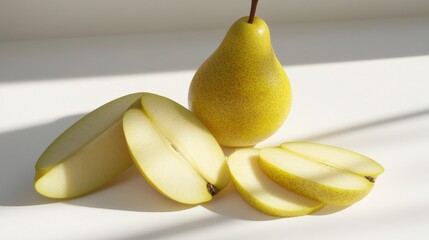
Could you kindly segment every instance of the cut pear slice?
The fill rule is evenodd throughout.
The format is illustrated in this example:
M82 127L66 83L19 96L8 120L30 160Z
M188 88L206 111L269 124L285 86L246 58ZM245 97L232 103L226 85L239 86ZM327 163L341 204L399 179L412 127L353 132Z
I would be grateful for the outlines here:
M230 181L228 168L223 151L216 140L208 130L189 110L167 98L158 96L153 94L145 94L141 99L142 108L147 115L158 128L165 137L172 143L174 147L193 168L202 175L205 180L215 186L219 189L223 189Z
M156 127L142 111L138 109L130 109L124 116L124 128L129 148L136 164L151 185L163 194L177 201L190 204L209 201L212 197L207 190L207 182L199 175L194 170L180 155L174 148L169 141L165 139Z
M318 210L324 206L325 204L299 195L285 189L269 179L261 170L258 163L259 149L247 149L239 150L230 155L227 161L229 166L232 178L237 190L244 200L259 211L269 215L283 217L291 217L309 214Z
M70 127L63 133L52 143L47 148L38 160L36 164L35 189L42 195L53 198L70 198L79 196L93 191L103 186L128 168L133 164L128 151L122 128L122 116L127 109L135 103L141 97L143 93L135 93L119 98L104 105L86 115Z
M305 142L289 142L281 144L281 146L283 149L302 155L309 159L326 164L330 166L348 171L365 177L372 181L376 181L374 179L384 171L383 167L375 161L361 154L354 152L341 148L333 146L315 143Z
M141 99L142 109L131 109L126 112L123 119L124 132L130 152L136 165L148 182L158 191L172 200L188 204L197 204L211 200L216 193L227 185L230 179L225 157L219 145L210 133L190 111L169 99L153 94L144 94Z
M344 206L350 205L358 201L368 194L373 187L373 183L364 177L353 173L327 165L323 162L319 162L306 158L306 156L287 151L281 148L263 148L260 153L259 163L263 172L270 178L284 187L296 193L328 204Z

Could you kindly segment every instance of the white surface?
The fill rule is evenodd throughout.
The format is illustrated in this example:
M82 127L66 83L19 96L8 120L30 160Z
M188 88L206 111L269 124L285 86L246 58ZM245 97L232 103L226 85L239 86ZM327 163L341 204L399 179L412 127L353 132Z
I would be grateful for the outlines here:
M278 219L263 215L247 205L231 186L209 203L198 206L188 206L175 203L156 193L133 168L110 185L97 192L80 198L64 201L53 201L38 195L33 188L34 164L39 156L52 140L83 114L114 98L133 92L148 91L164 95L186 105L187 89L195 69L216 47L226 30L201 31L128 36L29 41L0 43L0 239L286 239L427 239L429 235L429 191L427 187L429 163L429 84L427 67L429 63L429 18L415 18L288 25L271 28L273 42L279 59L284 63L292 84L294 96L293 109L286 123L275 135L258 146L275 145L283 141L305 140L337 145L357 151L375 159L385 167L385 172L379 177L373 190L365 199L346 209L325 208L313 215L295 218Z
M249 14L251 0L182 0L178 1L164 0L55 0L39 0L35 1L15 0L0 0L0 41L67 37L146 33L151 32L190 30L216 28L223 27L230 24L238 18ZM358 0L329 0L329 2L317 0L271 0L267 1L260 1L258 5L258 15L263 16L270 25L296 22L311 21L342 20L429 15L429 1L425 0Z

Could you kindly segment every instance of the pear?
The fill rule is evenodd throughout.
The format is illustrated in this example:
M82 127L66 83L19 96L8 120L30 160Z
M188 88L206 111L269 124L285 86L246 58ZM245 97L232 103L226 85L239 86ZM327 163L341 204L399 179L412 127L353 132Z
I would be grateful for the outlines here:
M301 195L329 204L343 206L347 206L355 203L367 195L373 187L375 178L372 177L382 172L382 167L374 161L362 155L345 150L325 145L311 144L296 144L282 144L287 150L280 148L265 148L260 151L259 163L262 170L269 178L286 188ZM367 172L375 173L371 176L366 176ZM289 150L289 148L293 148L296 152ZM348 164L348 159L352 159Z
M197 70L192 80L189 90L188 99L189 107L194 114L205 124L221 145L228 146L251 146L269 137L282 126L290 110L292 99L290 83L283 67L278 60L271 45L270 32L265 21L254 16L257 0L252 3L252 10L250 16L238 19L230 28L219 47Z
M281 144L282 149L305 156L305 158L313 160L336 168L345 170L364 177L373 182L375 182L377 176L384 172L384 168L378 163L372 159L359 153L338 147L334 146L317 143L307 142L286 142Z
M128 110L123 116L123 127L127 144L135 164L147 181L160 193L175 201L187 204L196 204L209 201L230 182L230 176L225 156L220 146L205 126L187 109L172 100L158 95L146 93L141 98L140 107Z
M318 210L326 204L299 195L285 189L268 178L262 171L259 166L258 160L259 156L259 150L252 148L238 150L231 155L230 155L227 160L235 187L244 200L259 211L266 214L279 217L294 217L309 214Z
M130 167L133 164L127 148L122 128L122 117L126 110L136 102L142 95L142 93L135 93L114 100L100 107L86 115L70 127L48 146L36 163L35 188L40 194L52 198L68 198L77 197L92 192L103 186Z

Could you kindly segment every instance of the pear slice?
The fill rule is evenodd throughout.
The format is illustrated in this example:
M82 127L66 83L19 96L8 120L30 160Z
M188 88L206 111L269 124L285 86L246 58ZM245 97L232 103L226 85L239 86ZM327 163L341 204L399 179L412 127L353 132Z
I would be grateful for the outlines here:
M124 132L130 152L136 165L149 183L161 193L169 198L182 203L191 204L197 204L211 200L214 195L228 184L230 180L229 172L223 152L216 140L201 122L187 109L167 98L148 93L141 96L141 109L131 109L126 112L123 119Z
M227 161L230 169L231 174L235 187L244 200L259 211L269 215L281 217L291 217L305 215L316 211L323 207L325 204L299 195L285 189L268 178L261 170L258 163L259 150L250 148L239 150L230 155Z
M375 161L361 154L337 147L333 146L316 143L306 142L287 142L280 145L283 149L302 155L309 159L326 164L330 166L348 171L365 177L369 180L374 182L377 176L381 174L384 170L382 166Z
M135 93L119 98L104 105L86 115L70 127L64 132L53 142L48 147L39 158L36 164L35 189L42 195L53 198L70 198L79 196L93 191L103 186L128 168L132 165L132 161L128 152L122 128L122 117L125 111L137 101L141 97L142 93Z
M299 154L279 148L263 148L260 153L259 163L263 172L270 178L284 187L292 191L302 195L328 204L344 206L350 205L358 201L368 194L373 186L373 182L369 179L349 171L331 166L322 161L317 161L318 158L310 158L305 155Z

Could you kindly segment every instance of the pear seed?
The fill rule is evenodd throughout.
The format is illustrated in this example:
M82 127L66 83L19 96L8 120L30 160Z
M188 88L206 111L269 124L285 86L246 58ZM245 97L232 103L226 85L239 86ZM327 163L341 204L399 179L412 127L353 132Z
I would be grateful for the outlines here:
M369 176L365 176L366 179L372 183L376 182L375 181L374 177Z
M211 196L215 196L218 192L218 190L213 184L209 183L207 183L207 189L211 195Z

